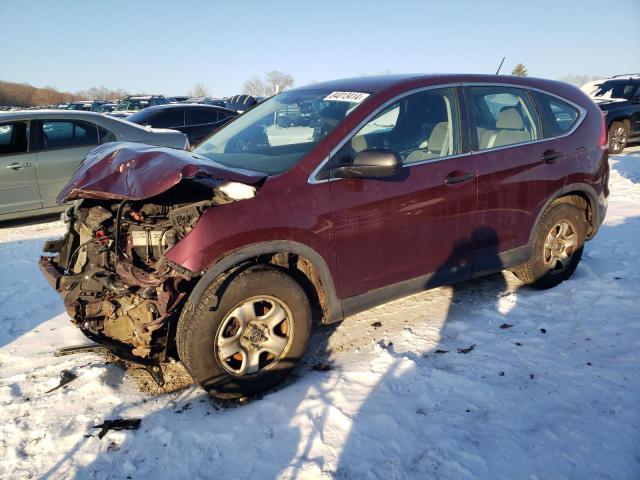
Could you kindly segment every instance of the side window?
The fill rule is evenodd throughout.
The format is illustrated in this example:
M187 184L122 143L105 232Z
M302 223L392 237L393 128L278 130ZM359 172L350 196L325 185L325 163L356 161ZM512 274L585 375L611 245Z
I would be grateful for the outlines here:
M407 164L445 157L460 153L459 140L459 118L455 90L451 88L428 90L409 95L390 105L378 114L358 131L347 145L355 153L365 150L381 149L394 151L401 156L403 163Z
M566 102L550 95L539 92L535 92L535 97L543 117L543 122L544 138L552 138L562 135L570 130L574 126L578 119L580 114L579 110Z
M41 145L43 149L64 148L70 148L98 144L98 137L97 126L93 123L77 120L45 120L40 123L41 127Z
M469 114L475 126L471 132L475 131L476 149L482 150L500 147L532 141L541 138L540 120L526 90L507 87L472 87L465 88L468 101Z
M0 123L0 155L9 154L23 153L28 151L28 143L29 131L28 122L19 121L17 122Z
M184 126L184 109L180 108L181 109L171 109L165 110L159 113L154 119L149 122L154 127L159 128L163 128L180 127Z
M207 109L196 108L188 110L189 117L188 124L193 125L205 124L218 122L219 118L218 111L214 109Z
M118 141L117 140L117 138L115 134L109 130L101 126L98 126L99 138L99 143L101 144Z

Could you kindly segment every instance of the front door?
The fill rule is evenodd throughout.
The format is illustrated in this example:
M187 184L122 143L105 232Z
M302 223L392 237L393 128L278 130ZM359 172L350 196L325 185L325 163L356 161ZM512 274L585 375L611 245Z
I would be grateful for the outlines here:
M36 169L36 154L31 152L29 146L29 140L30 134L28 121L0 122L0 214L5 214L41 208L40 196L38 188Z
M365 178L335 179L330 184L334 211L335 237L342 298L351 297L395 284L398 291L394 296L403 294L405 287L413 289L469 278L471 270L472 239L476 206L476 170L472 155L462 154L458 97L456 88L426 89L406 96L386 107L355 134L330 161L330 169L351 162L357 153L366 150L389 150L399 154L403 162L402 173L396 178L369 179Z

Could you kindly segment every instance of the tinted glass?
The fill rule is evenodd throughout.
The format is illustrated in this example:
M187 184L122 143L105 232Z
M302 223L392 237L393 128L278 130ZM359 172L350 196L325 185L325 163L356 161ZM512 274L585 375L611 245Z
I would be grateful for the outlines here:
M522 89L506 87L465 87L471 117L476 126L472 130L472 137L474 137L476 148L480 150L495 148L532 141L541 138L540 120L527 92Z
M28 122L11 122L0 124L0 154L9 154L22 153L28 150Z
M152 127L161 128L181 127L184 126L184 108L178 108L176 109L171 109L165 110L158 112L149 119L148 122Z
M555 97L539 92L535 92L536 101L538 104L542 115L544 128L544 137L549 138L561 135L569 131L577 121L579 116L579 111L571 105Z
M188 121L189 125L197 125L201 124L214 123L219 121L218 111L214 109L208 109L196 108L188 110L189 117Z
M454 88L428 90L410 95L387 107L358 131L347 145L347 150L356 153L365 150L390 150L400 154L404 164L424 161L453 155L459 153L459 124L457 103ZM346 157L353 158L354 154Z
M106 143L113 142L117 141L117 138L115 134L107 129L101 126L98 127L100 144Z
M41 123L42 127L41 134L41 144L43 149L56 148L75 147L89 145L98 145L98 135L96 125L88 122L73 120L46 120Z
M638 85L638 83L630 81L626 79L619 79L615 80L601 80L589 83L582 86L581 89L590 96L596 100L619 99L623 99L627 100L632 98L633 93Z

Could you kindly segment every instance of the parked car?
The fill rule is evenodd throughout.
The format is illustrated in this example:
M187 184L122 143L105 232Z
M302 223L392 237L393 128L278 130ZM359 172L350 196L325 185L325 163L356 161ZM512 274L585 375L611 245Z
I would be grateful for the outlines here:
M170 97L171 104L172 103L182 103L187 101L190 97L188 96L172 96L174 97Z
M395 75L333 81L290 90L268 99L213 134L190 153L150 147L115 148L107 146L92 153L60 195L59 202L82 200L66 212L69 229L64 239L47 243L40 268L63 297L68 313L87 336L126 359L153 366L176 352L195 380L213 395L225 398L257 394L282 381L305 351L313 313L324 325L406 294L509 269L525 284L547 289L571 277L580 260L585 241L594 237L606 213L609 174L606 127L600 109L579 89L560 82L522 77L470 75ZM315 105L308 126L277 125L278 111L299 108L304 104Z
M91 110L97 113L107 113L111 112L117 107L118 103L112 102L105 102L95 108L96 109Z
M156 106L147 108L127 117L127 121L146 126L161 128L171 128L182 132L188 137L190 144L194 145L223 125L238 115L235 111L208 105L179 103Z
M109 142L138 142L176 148L188 148L188 141L182 133L176 131L145 128L121 120L90 112L53 110L47 111L0 112L0 220L4 220L41 215L60 211L66 208L56 204L56 198L60 190L67 184L73 173L89 151L98 145Z
M188 103L193 103L211 105L226 108L226 100L228 99L222 98L200 97L191 97L185 101Z
M640 74L624 74L601 80L590 82L581 87L598 105L605 114L608 128L609 152L616 154L622 152L630 140L640 137Z
M74 101L67 104L66 109L68 110L87 111L91 111L92 101Z
M257 99L252 96L248 95L235 95L226 100L225 104L225 108L241 113L245 112L254 106L258 103Z
M109 102L102 100L94 100L90 101L74 101L69 103L66 107L67 110L88 111L97 112L101 113L103 111L102 107Z
M170 103L168 99L160 95L140 95L138 96L128 96L120 102L112 112L108 113L109 116L124 118L138 111L151 106L161 105Z

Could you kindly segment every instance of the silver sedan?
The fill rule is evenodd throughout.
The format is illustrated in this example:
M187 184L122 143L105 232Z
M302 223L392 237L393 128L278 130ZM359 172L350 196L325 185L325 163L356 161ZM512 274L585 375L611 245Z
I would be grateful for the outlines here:
M34 111L0 112L0 221L52 213L65 208L56 204L57 194L67 183L78 166L90 150L102 143L125 141L184 149L189 147L187 136L178 131L143 127L123 120L94 113L77 111L43 110Z

